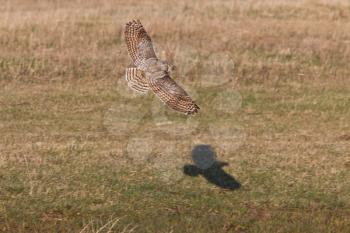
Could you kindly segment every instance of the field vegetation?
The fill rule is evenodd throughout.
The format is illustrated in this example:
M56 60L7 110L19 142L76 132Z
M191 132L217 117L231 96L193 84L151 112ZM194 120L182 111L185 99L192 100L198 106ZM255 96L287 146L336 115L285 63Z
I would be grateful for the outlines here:
M302 0L192 1L148 0L144 1L82 0L45 1L33 0L3 0L0 5L0 232L285 232L350 232L350 2L345 0ZM141 20L155 43L158 54L176 66L171 76L193 95L201 109L200 114L187 118L166 108L151 94L140 96L129 91L123 78L125 69L131 62L123 39L123 28L126 22L136 18Z

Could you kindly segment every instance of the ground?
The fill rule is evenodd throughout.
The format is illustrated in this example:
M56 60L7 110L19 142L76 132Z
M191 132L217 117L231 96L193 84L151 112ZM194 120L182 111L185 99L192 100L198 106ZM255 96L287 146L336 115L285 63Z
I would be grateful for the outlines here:
M305 0L291 1L274 0L268 1L142 1L56 1L14 0L0 4L0 231L5 232L293 232L350 232L350 70L350 6L348 1L309 1ZM153 40L158 54L176 67L171 76L190 93L201 108L199 115L187 117L168 109L150 93L140 96L128 90L123 78L125 68L131 63L123 39L123 26L133 18L140 18Z

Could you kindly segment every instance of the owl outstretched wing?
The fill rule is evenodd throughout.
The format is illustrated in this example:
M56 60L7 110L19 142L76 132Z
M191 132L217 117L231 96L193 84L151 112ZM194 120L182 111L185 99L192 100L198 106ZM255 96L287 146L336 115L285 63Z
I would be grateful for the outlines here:
M131 57L134 64L139 68L142 66L147 59L152 58L157 58L154 51L151 39L144 28L139 20L135 20L131 21L126 24L124 33L128 52Z
M200 108L196 104L186 92L186 91L177 84L169 75L159 79L150 79L149 85L151 89L156 95L160 100L173 109L180 112L187 114L187 115L197 113Z

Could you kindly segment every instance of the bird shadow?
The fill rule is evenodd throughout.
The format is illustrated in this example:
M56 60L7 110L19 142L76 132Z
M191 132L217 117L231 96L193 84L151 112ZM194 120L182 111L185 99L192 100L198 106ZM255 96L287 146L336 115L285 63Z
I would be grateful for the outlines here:
M241 184L232 176L223 170L223 167L228 165L228 163L216 160L216 154L214 150L210 145L201 144L195 146L192 151L192 160L194 164L188 164L184 165L183 170L184 174L188 175L193 177L201 175L209 182L221 188L230 190L234 190L240 188Z

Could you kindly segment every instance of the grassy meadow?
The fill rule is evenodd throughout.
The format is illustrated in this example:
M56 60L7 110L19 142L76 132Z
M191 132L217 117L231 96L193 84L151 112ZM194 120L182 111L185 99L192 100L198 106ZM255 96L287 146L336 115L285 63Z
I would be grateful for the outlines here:
M175 232L350 232L350 2L345 0L302 0L192 1L148 0L144 1L94 0L51 1L29 0L3 0L0 5L0 232L90 232ZM137 95L128 89L123 78L125 69L131 62L124 43L123 30L125 23L138 17L152 38L159 56L175 65L172 75L196 100L201 109L199 115L187 117L168 109L151 94Z

